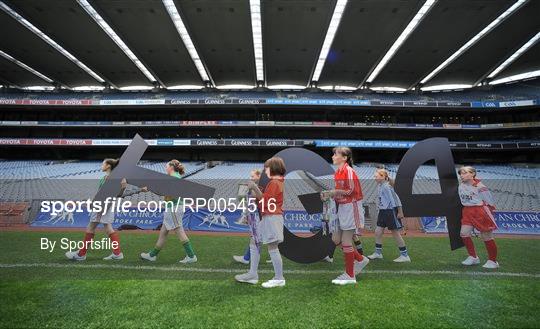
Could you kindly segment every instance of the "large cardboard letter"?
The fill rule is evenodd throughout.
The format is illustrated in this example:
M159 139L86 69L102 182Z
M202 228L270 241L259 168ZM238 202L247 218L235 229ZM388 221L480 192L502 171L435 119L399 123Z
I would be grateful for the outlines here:
M121 186L120 182L124 177L130 184L141 187L146 185L149 190L161 195L166 195L183 198L201 198L208 199L214 196L215 189L207 186L190 181L169 176L165 174L137 166L138 161L140 160L148 146L141 136L137 134L122 155L118 166L111 172L110 176L94 197L95 201L103 201L108 197L116 197L120 191Z
M431 138L419 142L407 151L400 163L395 182L395 190L402 202L404 215L408 217L435 216L444 216L446 217L451 249L454 250L464 246L460 236L461 216L462 207L458 193L458 179L456 173L455 166L448 139L444 138ZM441 191L441 194L412 194L413 183L416 171L421 165L430 160L434 160L438 173Z

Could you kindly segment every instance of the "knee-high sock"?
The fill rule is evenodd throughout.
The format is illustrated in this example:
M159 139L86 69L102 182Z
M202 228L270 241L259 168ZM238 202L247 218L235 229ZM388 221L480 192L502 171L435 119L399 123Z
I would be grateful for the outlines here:
M381 244L377 243L375 243L375 253L378 254L382 254L382 242Z
M183 246L185 251L188 257L193 258L195 255L191 242L189 240L185 242L184 241Z
M80 249L78 253L78 256L85 256L87 252L87 244L91 241L93 240L95 234L93 233L85 233L84 239L84 243L83 248Z
M466 248L469 255L469 256L474 257L476 258L477 256L475 249L474 244L471 237L469 236L465 237L462 237L462 241L464 242Z
M119 234L118 232L114 232L110 234L109 233L109 238L113 247L113 252L115 255L119 255L121 252L120 245Z
M283 266L282 259L280 254L279 249L272 249L274 250L269 250L269 252L274 269L275 274L274 279L278 280L282 280L284 279L283 274Z
M249 245L246 249L244 256L243 255L244 260L249 261L250 261L250 251L251 247Z
M253 243L249 245L250 257L250 268L249 272L253 275L257 275L258 267L260 259L260 254L259 250L256 245Z
M149 251L149 255L152 257L157 256L159 253L161 249L157 247L155 247Z
M486 248L488 253L488 259L493 261L496 262L497 256L497 247L494 239L489 240L485 241Z
M345 272L351 277L355 277L354 272L354 261L355 257L354 252L354 247L350 246L343 245L342 248L344 254L345 262Z
M404 247L398 247L399 251L400 251L400 255L406 257L408 256L408 251L406 246L402 246Z

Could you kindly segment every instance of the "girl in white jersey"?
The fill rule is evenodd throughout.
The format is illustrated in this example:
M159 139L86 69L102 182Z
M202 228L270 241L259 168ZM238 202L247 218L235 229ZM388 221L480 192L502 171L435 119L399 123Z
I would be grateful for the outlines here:
M474 228L481 232L488 254L488 261L482 266L485 268L494 269L499 267L497 260L497 247L493 236L493 232L497 227L494 217L493 212L495 208L494 200L488 188L476 178L476 169L467 165L459 169L459 173L461 180L459 187L459 195L463 206L461 224L461 236L469 255L467 259L461 263L467 266L475 265L480 263L479 257L477 256L473 242L471 238L471 234Z
M375 232L375 252L367 258L371 259L383 259L382 248L382 242L384 230L386 228L391 231L394 238L399 249L400 255L394 262L411 262L408 251L400 232L403 226L401 220L403 217L402 206L399 197L393 188L393 180L391 179L387 170L379 167L375 172L374 178L378 185L378 194L379 198L378 207L379 212Z

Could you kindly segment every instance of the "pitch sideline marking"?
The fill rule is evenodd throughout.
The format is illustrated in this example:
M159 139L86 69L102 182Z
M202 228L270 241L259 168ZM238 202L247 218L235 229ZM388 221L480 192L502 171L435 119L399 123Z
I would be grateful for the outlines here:
M214 268L179 267L163 266L137 265L96 264L85 265L81 264L45 263L26 263L4 264L0 263L0 268L4 269L15 268L77 268L100 269L140 270L153 270L171 272L187 272L210 273L241 273L246 270L238 269ZM410 275L458 275L475 276L498 277L521 277L540 278L540 274L530 273L500 272L469 272L442 270L438 271L413 270L366 270L361 273L372 274L387 274ZM285 274L336 274L340 270L284 270ZM273 270L263 269L258 273L273 273Z

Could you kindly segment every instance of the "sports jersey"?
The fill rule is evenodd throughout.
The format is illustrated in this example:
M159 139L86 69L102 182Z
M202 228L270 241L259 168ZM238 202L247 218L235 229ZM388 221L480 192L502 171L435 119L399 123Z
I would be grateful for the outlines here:
M385 181L378 185L379 209L393 209L397 207L401 207L401 203L399 197L395 192L393 188L388 181Z
M353 168L346 163L342 167L337 170L334 175L335 185L335 190L343 190L347 193L334 197L336 203L341 204L349 203L363 199L362 189L357 175Z
M494 207L495 203L493 198L488 188L482 183L478 180L475 179L472 184L464 183L460 183L458 189L460 198L462 205L467 206L475 206L488 205Z
M102 187L105 183L106 180L108 176L107 175L102 177L101 177L98 184L98 189Z
M168 209L172 207L173 205L177 205L179 202L178 198L173 196L164 196L164 200L167 201L166 205L166 209ZM180 173L174 172L172 176L180 179L181 177Z
M272 179L266 186L262 197L260 201L259 207L261 207L261 212L263 216L268 215L279 215L283 214L282 205L283 207L284 177ZM275 210L271 211L274 207L275 204Z

